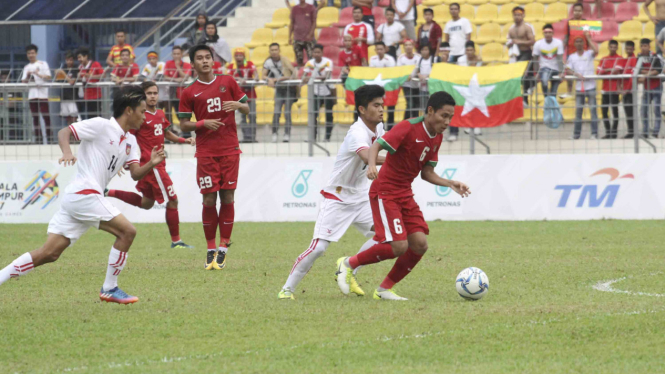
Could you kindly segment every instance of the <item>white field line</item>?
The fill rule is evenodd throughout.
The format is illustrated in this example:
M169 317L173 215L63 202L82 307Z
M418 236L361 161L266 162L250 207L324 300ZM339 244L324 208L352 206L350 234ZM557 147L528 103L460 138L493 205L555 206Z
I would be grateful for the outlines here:
M130 367L140 367L164 364L169 364L193 360L204 360L222 356L228 354L227 352L215 352L215 353L168 357L170 356L166 356L158 360L147 359L143 360L128 361L119 363L113 362L106 364L92 367L84 366L66 368L58 370L58 372L81 372L98 369L120 369ZM554 323L576 321L580 320L619 316L628 316L659 313L664 312L665 308L660 309L640 310L612 313L607 313L595 315L571 318L554 318L538 321L534 320L519 324L501 324L485 325L484 329L499 327L504 327L513 328L517 326L542 326ZM353 344L362 346L371 345L373 341L384 342L396 341L410 339L421 339L449 334L461 331L476 330L472 327L467 328L457 329L444 331L430 332L425 332L417 334L403 334L392 336L381 336L371 340L322 343L317 345L319 348L323 348L332 346ZM272 351L272 348L257 350L249 350L244 352L243 356L256 355ZM300 348L306 344L299 344L287 348L293 350Z
M613 288L612 285L619 282L632 278L635 276L628 276L606 281L601 281L592 286L595 290L604 292L619 293L631 295L636 296L664 297L665 297L665 294L651 293L632 291L621 290ZM645 276L653 276L662 274L662 272L654 272Z

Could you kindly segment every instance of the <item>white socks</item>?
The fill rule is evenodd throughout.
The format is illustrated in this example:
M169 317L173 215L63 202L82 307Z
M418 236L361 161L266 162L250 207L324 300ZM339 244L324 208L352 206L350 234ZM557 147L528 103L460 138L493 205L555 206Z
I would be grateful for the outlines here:
M120 273L124 268L128 256L127 252L122 252L112 247L109 258L106 277L105 281L103 285L103 291L109 291L117 286L117 280Z
M15 278L24 275L28 273L34 269L33 261L31 256L29 252L26 252L3 269L0 272L0 285L12 278Z
M228 247L221 247L221 245L218 249L218 251L224 253L225 255L228 251Z
M358 252L359 253L360 253L366 250L379 243L379 242L376 241L372 239L369 239L369 240L365 242ZM353 270L353 274L356 275L359 270L359 269L363 267L362 265L361 265L354 269ZM346 264L347 266L349 265L347 264Z
M322 256L331 242L321 239L313 239L308 249L300 255L297 259L285 284L283 288L284 289L288 288L294 291L298 285L309 271L318 257Z

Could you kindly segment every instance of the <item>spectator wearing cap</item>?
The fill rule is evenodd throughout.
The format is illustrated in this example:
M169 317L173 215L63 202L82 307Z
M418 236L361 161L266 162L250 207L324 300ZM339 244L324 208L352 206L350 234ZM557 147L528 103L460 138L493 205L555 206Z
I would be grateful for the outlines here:
M51 137L49 108L48 101L48 87L41 86L51 79L51 75L48 63L37 59L38 46L31 44L26 47L26 53L29 63L24 67L21 80L24 83L31 83L35 85L29 89L28 96L29 103L33 118L33 122L34 140L39 143L41 141L44 145L48 144ZM41 132L41 140L39 136L41 127L40 122L40 115L44 123L44 128Z
M406 40L407 36L406 30L403 24L395 21L395 10L392 8L385 9L386 23L382 24L378 27L376 39L379 41L383 42L388 49L386 53L396 59L400 44L401 44Z
M450 46L448 42L442 42L439 47L438 52L438 54L442 62L445 62L449 61L450 55Z
M442 40L442 35L443 33L441 28L433 19L434 15L434 11L430 8L426 8L423 12L425 23L418 28L417 37L417 48L420 49L424 45L429 45L431 51L436 51Z
M234 62L230 63L226 66L228 74L234 77L245 94L247 95L250 111L248 115L243 114L240 125L243 135L242 143L253 143L257 142L256 137L256 92L253 84L247 84L246 81L251 80L256 80L258 77L257 69L253 62L246 59L245 50L242 48L236 48L233 54L234 58Z
M391 0L391 8L395 9L396 13L397 20L405 27L406 34L408 39L412 40L416 40L415 24L417 15L416 11L416 7L415 0Z

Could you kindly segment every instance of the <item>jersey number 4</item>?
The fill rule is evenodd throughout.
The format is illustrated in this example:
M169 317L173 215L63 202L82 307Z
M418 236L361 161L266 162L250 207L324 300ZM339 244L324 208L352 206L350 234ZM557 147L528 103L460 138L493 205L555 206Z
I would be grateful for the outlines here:
M207 108L208 112L211 113L221 111L222 109L221 99L218 97L214 97L216 98L211 98L207 100L208 107Z
M119 159L120 158L116 158L115 154L114 156L113 154L112 159L107 169L113 172L115 171L115 168L117 163Z

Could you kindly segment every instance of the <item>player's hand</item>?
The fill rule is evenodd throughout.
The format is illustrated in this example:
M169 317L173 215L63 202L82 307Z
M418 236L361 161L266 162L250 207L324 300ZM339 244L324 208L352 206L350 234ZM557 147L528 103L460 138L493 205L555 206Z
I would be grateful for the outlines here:
M159 164L164 161L166 157L165 154L164 150L164 146L162 145L159 149L157 146L153 147L151 154L151 163L155 166Z
M204 127L205 127L210 130L216 131L220 126L225 126L225 124L220 121L222 119L207 119L205 120L204 121Z
M377 166L370 166L372 165L368 166L367 175L368 179L373 180L375 180L378 176L378 171L376 167Z
M71 154L63 154L63 156L59 159L58 163L61 164L62 164L66 167L67 166L72 166L76 163L77 159L74 155L70 153Z
M117 174L118 177L122 177L125 174L124 169L125 168L120 168L120 169Z
M464 198L464 197L468 197L471 193L471 192L468 186L461 182L455 181L450 181L452 182L450 188Z
M195 146L196 142L195 138L190 137L190 138L185 139L185 142L191 145L191 146Z
M227 112L231 112L236 110L240 108L243 105L239 102L235 101L225 101L222 106L222 110L226 111Z

